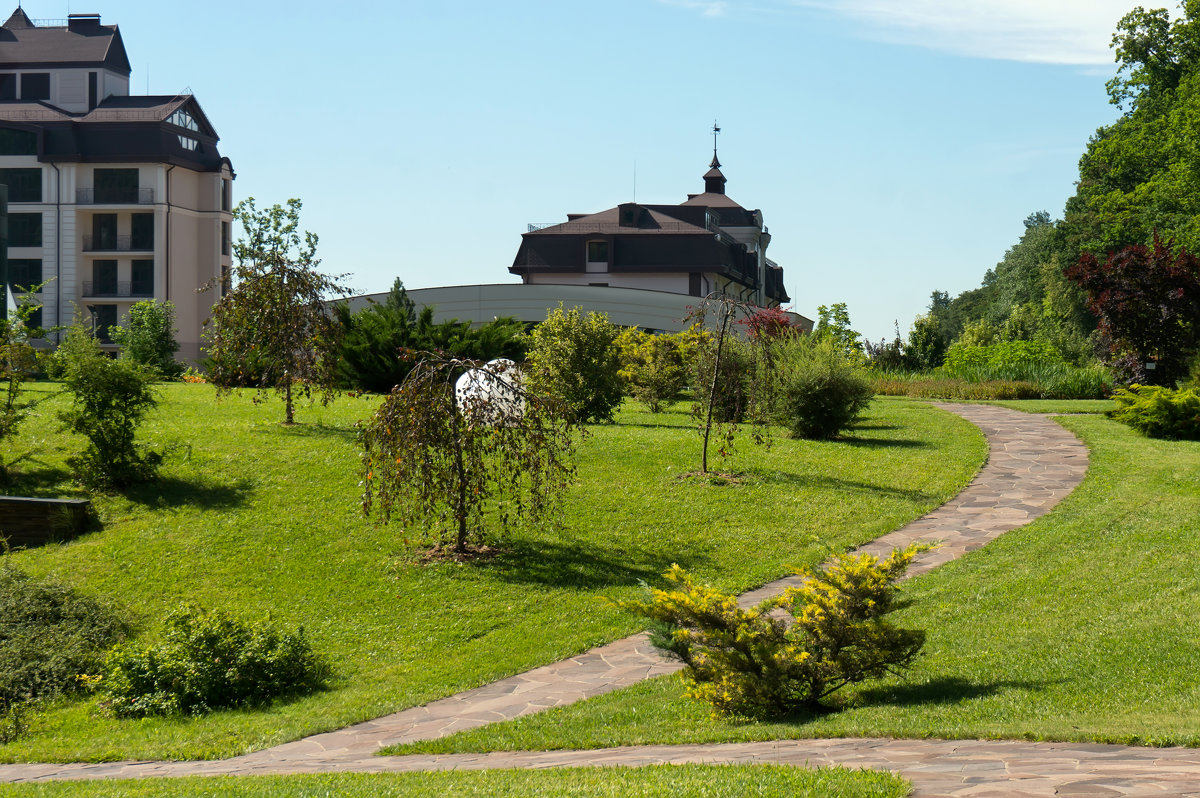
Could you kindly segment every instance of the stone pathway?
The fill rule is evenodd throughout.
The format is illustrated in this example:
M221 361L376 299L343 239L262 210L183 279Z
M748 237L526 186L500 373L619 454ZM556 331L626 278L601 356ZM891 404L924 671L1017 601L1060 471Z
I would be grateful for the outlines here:
M433 738L567 704L679 669L676 663L662 661L643 635L634 635L560 662L422 706L343 729L227 760L207 762L148 762L0 765L0 782L193 775L337 772L368 772L700 762L763 762L884 768L902 773L916 784L916 796L993 796L1200 796L1200 751L1050 743L853 739L784 741L739 744L629 747L595 751L523 752L429 756L381 757L372 755L386 745ZM1049 419L991 406L940 404L982 428L991 446L988 462L968 488L951 501L922 518L859 549L879 555L914 541L940 542L942 546L919 557L909 575L924 573L1046 513L1081 481L1087 469L1087 450L1074 436ZM794 584L793 577L771 583L742 597L744 604L755 603Z

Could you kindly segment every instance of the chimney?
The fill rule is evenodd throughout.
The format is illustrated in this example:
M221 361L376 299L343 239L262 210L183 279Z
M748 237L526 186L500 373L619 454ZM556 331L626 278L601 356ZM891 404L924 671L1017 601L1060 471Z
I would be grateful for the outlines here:
M68 30L74 32L81 33L93 31L100 27L101 15L97 13L68 14Z

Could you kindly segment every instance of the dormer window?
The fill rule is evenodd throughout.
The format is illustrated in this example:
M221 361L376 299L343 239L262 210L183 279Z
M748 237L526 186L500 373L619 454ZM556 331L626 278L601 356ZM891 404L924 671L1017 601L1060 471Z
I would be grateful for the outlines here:
M22 73L21 78L21 100L50 100L50 73Z
M182 135L178 135L179 144L183 149L194 152L198 149L199 143L197 139Z
M199 128L197 123L191 115L181 108L174 112L167 118L167 122L194 132L199 132ZM195 149L193 147L188 149Z

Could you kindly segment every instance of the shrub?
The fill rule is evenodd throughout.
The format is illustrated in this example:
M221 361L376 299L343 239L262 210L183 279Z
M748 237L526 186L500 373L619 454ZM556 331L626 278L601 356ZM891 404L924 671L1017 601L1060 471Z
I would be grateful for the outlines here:
M897 671L911 664L924 642L924 632L898 628L883 618L895 608L896 584L921 548L914 545L894 552L883 562L870 555L841 555L815 572L802 572L804 584L746 610L738 606L737 598L698 584L677 564L664 574L673 587L652 592L649 600L615 602L619 606L653 620L652 642L684 663L690 694L713 705L715 713L768 717L817 708L822 700L843 686ZM779 617L778 608L790 612L792 619Z
M1015 340L986 345L974 345L954 344L946 353L944 369L948 376L977 381L985 378L1019 380L1026 379L1048 366L1064 365L1062 355L1049 343L1039 340L1031 341Z
M78 480L85 485L98 488L119 488L153 478L162 456L153 452L142 454L134 442L136 428L146 413L157 405L157 399L150 386L150 377L142 368L127 360L117 360L98 355L81 357L68 367L65 379L66 389L73 397L73 407L59 415L70 430L88 437L89 444L83 453L68 460Z
M109 328L113 341L122 346L121 356L149 369L166 379L178 379L186 366L175 361L174 355L180 347L175 339L174 306L168 301L149 300L136 302L129 310L125 326L114 325Z
M531 332L528 375L531 391L554 397L567 405L579 423L594 422L610 422L623 397L622 383L619 376L620 362L615 342L620 330L609 321L606 314L589 312L585 317L577 306L565 311L561 304Z
M103 705L119 717L142 717L150 715L201 714L217 709L260 705L274 698L305 693L322 687L330 674L327 665L314 653L301 627L294 633L282 632L266 621L247 622L219 611L209 612L190 606L177 609L166 618L164 640L156 645L128 643L115 647L108 655L106 676L101 683Z
M621 358L621 369L619 373L628 386L629 395L644 403L651 412L657 413L675 400L686 386L687 380L682 350L677 335L654 335L634 329L627 329L621 333L616 342Z
M852 359L836 341L805 336L796 336L780 343L774 351L778 382L775 414L778 422L788 428L794 438L831 439L850 426L868 405L873 395L867 371L857 359Z
M1148 437L1159 438L1200 440L1200 396L1195 389L1173 390L1161 387L1131 385L1127 391L1119 389L1112 395L1118 407L1107 414L1112 418L1126 424Z
M714 376L714 368L716 364L716 340L709 340L699 349L693 361L692 380L698 406L707 407L712 396L713 420L722 424L742 422L750 407L755 369L755 353L751 343L729 334L723 343L719 367Z
M53 580L32 577L14 566L5 559L0 565L0 740L15 736L22 726L20 705L28 701L51 698L76 691L83 687L82 676L98 673L103 661L103 652L126 633L126 625L113 610L101 601L79 593Z

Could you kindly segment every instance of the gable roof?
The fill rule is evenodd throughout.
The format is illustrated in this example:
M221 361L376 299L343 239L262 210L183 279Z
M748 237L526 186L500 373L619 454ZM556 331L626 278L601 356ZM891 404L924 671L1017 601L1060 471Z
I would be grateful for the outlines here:
M66 26L36 26L19 7L0 28L0 69L84 67L104 68L126 76L131 73L131 66L117 25L101 25L99 15L71 15Z

